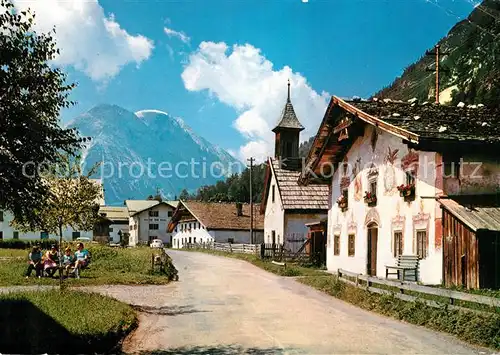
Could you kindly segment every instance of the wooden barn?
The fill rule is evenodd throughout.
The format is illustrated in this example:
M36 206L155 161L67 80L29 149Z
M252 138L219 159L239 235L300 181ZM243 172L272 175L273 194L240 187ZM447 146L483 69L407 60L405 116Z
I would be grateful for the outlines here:
M479 200L473 201L454 198L440 199L443 211L443 279L446 286L458 285L468 288L479 288L500 289L500 209L499 196L493 196L489 200L483 197Z

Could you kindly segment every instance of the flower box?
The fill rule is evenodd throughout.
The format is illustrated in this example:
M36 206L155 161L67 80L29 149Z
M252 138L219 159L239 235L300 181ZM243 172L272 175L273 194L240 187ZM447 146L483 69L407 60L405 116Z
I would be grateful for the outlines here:
M337 199L337 203L340 209L344 212L348 207L348 202L346 198L342 195Z
M415 196L415 185L411 184L408 184L406 185L403 184L397 187L397 188L400 193L400 196L404 198L405 201L410 201L414 200Z
M364 198L364 202L370 207L376 206L377 202L377 196L374 194L369 192L365 192Z

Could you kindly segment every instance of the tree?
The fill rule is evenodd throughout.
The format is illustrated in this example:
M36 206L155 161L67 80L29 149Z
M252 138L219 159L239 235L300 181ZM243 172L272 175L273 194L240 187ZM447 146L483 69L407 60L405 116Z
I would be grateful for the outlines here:
M34 15L25 11L18 13L11 2L7 0L0 0L0 187L0 208L10 210L19 222L33 227L41 222L35 219L41 214L34 212L42 210L50 195L49 186L44 180L42 176L52 164L60 162L60 151L73 154L79 149L81 142L75 130L61 128L58 117L60 110L74 104L67 98L74 86L66 83L66 75L59 69L53 67L49 64L58 54L52 31L46 34L38 33L33 29Z
M98 220L99 202L102 197L102 186L90 178L96 171L99 165L95 165L87 174L83 174L79 157L73 159L68 155L64 155L60 159L64 164L53 165L43 177L43 182L49 193L43 204L33 212L35 218L35 222L27 222L23 219L14 219L13 223L16 228L22 231L37 230L47 231L52 234L60 234L62 228L70 227L75 230L93 230L95 224Z
M180 194L179 197L180 200L185 200L189 199L190 195L189 197L189 192L185 189L183 189Z

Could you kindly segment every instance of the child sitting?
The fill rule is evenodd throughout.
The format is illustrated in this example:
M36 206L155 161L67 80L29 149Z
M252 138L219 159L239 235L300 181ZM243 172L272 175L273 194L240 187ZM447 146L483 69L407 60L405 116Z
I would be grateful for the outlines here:
M42 254L40 249L38 246L34 246L28 256L29 262L28 268L26 272L26 278L29 278L33 269L35 270L36 274L36 276L40 278L41 277L42 269L43 269L42 262Z
M71 252L71 250L68 246L65 250L65 254L63 256L63 266L66 272L66 275L68 278L70 269L74 266L75 259Z

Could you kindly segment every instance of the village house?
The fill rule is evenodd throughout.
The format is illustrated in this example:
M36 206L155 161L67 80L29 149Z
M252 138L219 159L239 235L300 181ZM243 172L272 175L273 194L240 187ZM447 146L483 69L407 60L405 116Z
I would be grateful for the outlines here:
M263 242L263 217L259 215L257 206L254 207L253 220L253 241L250 235L251 220L250 205L238 203L225 203L190 201L180 201L167 230L172 234L173 248L181 248L189 243L199 243L199 244L216 242L225 243L231 243L258 244Z
M318 221L327 217L329 189L327 185L301 185L297 182L301 174L302 160L299 156L300 133L304 128L297 117L290 99L290 83L288 83L288 96L277 125L273 130L275 134L275 153L273 158L268 159L260 212L264 217L264 243L282 244L286 250L298 251L307 239L308 234L307 223Z
M99 216L104 220L103 224L105 225L106 231L104 234L107 236L109 241L113 243L120 243L120 234L123 236L129 233L129 213L127 207L123 206L101 206L99 210Z
M330 208L328 212L327 267L330 271L344 270L380 277L386 277L386 265L396 265L398 255L413 255L419 257L418 280L426 284L463 285L470 288L487 287L500 287L500 268L498 262L500 255L500 203L499 198L500 166L497 153L500 146L500 113L482 106L463 107L449 107L432 104L419 104L413 100L404 103L387 100L360 100L346 101L334 96L330 102L307 159L307 165L300 178L302 184L324 183L331 187Z
M153 199L149 200L126 200L125 203L128 211L129 237L129 245L134 246L144 244L146 245L154 239L160 239L165 243L171 243L171 233L167 231L167 227L177 206L178 201L162 201L159 199Z

